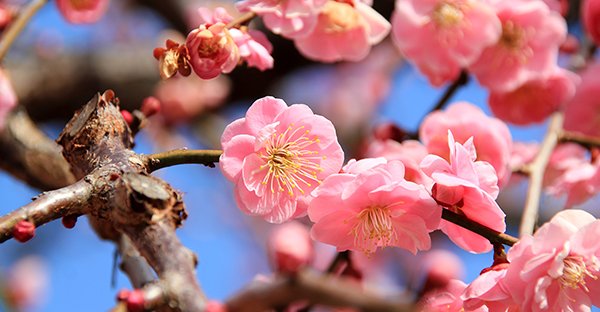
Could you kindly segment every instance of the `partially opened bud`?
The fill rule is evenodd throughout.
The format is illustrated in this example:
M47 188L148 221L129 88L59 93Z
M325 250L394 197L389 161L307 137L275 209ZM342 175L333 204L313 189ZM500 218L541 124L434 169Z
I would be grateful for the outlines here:
M23 243L29 241L32 237L33 239L34 235L35 225L32 223L28 221L18 221L13 227L11 231L11 234L13 238L19 242Z
M299 222L294 221L276 226L274 230L269 235L267 243L267 250L269 257L274 265L276 270L280 272L295 273L310 263L314 257L314 246L309 234L309 230Z

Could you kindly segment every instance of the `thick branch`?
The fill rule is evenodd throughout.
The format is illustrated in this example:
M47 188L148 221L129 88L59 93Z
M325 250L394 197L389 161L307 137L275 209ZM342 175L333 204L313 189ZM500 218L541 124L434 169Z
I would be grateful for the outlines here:
M166 152L153 154L145 156L144 162L149 173L156 170L171 166L183 164L202 164L209 167L215 167L214 163L218 162L222 151L220 150L189 150L184 148L184 149L175 150Z
M537 221L537 217L544 173L552 152L558 143L559 135L562 131L564 116L562 112L557 112L552 115L547 133L539 152L534 161L526 166L526 170L529 174L530 181L528 189L526 201L520 225L519 237L522 237L526 234L532 235Z
M386 311L414 311L413 306L409 304L387 301L367 293L353 282L345 279L328 275L324 276L315 276L306 271L301 271L295 276L280 276L270 284L257 283L249 287L241 293L228 300L226 304L229 312L259 312L284 307L293 302L303 300L307 300L312 303L332 307L347 307L367 312Z
M156 280L152 270L144 257L142 257L129 238L125 235L120 235L118 242L116 242L121 259L120 268L129 278L131 283L134 288L141 288L145 285Z
M493 244L496 243L500 243L505 245L512 246L518 241L518 239L507 234L496 231L488 227L473 221L465 217L455 213L447 209L442 209L442 218L448 221L458 225L465 228L486 238Z
M11 238L11 229L17 222L25 220L34 223L36 227L60 218L71 215L81 215L90 213L92 210L92 206L90 202L95 194L93 186L86 181L81 180L76 183L58 190L46 192L39 196L31 203L0 217L0 243L5 241Z

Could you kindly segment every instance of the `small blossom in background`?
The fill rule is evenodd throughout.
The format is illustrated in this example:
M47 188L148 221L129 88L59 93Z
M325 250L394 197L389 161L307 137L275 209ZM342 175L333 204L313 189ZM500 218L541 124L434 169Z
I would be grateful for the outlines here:
M463 306L463 300L461 299L461 295L467 286L465 283L459 280L453 279L444 287L436 289L425 294L418 303L421 311L426 312L460 312L464 311ZM481 307L473 311L480 312L488 312L487 308Z
M309 230L306 226L296 221L292 221L280 225L276 225L267 238L267 253L276 270L280 272L295 273L304 267L308 265L313 261L315 252L313 242L310 237Z
M600 266L597 256L600 249L600 239L589 239L600 236L600 223L590 214L581 210L572 209L560 212L535 232L534 236L526 235L508 251L507 258L510 262L506 275L500 282L504 285L504 289L509 291L512 298L522 311L574 311L579 312L590 311L591 305L600 306L600 280L598 279Z
M454 253L450 251L442 249L433 249L426 252L422 253L415 270L413 279L417 278L419 283L422 280L420 293L425 293L438 288L443 288L447 286L449 282L455 279L462 279L465 274L465 265L461 258Z
M274 60L271 54L273 50L273 46L268 40L267 36L262 32L258 30L249 30L245 31L237 29L230 29L230 32L239 50L240 56L246 62L249 67L255 67L262 71L273 68Z
M389 22L369 6L357 0L347 1L341 1L329 0L319 14L317 24L312 32L305 36L294 38L294 43L299 52L307 58L323 62L350 61L359 61L367 57L373 45L377 44L387 36L391 28Z
M575 95L568 103L564 111L565 112L564 129L570 131L579 132L586 135L600 137L600 127L597 126L600 124L600 63L590 63L586 69L579 73L581 79L581 83L577 88Z
M108 8L110 0L56 0L56 3L62 15L68 22L76 24L85 23L94 23L104 16Z
M433 198L441 205L449 210L502 233L506 230L505 214L495 201L498 195L497 178L495 171L489 163L482 161L476 161L475 149L471 138L463 145L455 142L451 131L448 131L448 142L450 149L450 162L436 155L427 155L420 165L424 173L431 177L435 183L431 190ZM493 247L487 239L473 232L443 219L440 224L440 229L455 243L460 247L470 252L481 253L490 251Z
M566 23L560 14L550 10L542 0L495 0L491 1L502 24L502 34L496 44L488 47L483 51L480 58L468 68L478 79L480 84L496 91L507 92L515 89L527 81L539 77L545 76L553 72L557 65L558 48L565 40L567 32Z
M201 26L189 33L186 40L186 44L190 58L189 62L196 74L203 79L210 79L215 78L222 73L229 73L235 68L240 58L239 51L232 36L226 28L224 23L220 22L212 25L208 24L199 25Z
M441 209L422 186L404 180L404 166L398 161L388 162L382 158L350 161L343 169L342 173L331 175L314 191L315 199L311 202L308 212L311 221L316 222L311 231L312 238L317 241L336 246L338 251L349 250L361 251L367 254L374 253L378 247L394 246L406 249L414 253L418 250L428 250L432 244L429 233L436 229L441 219Z
M6 75L3 70L0 69L0 130L4 128L5 120L7 116L10 112L17 104L18 100L10 80Z
M328 1L329 0L291 0L287 1L271 0L245 0L237 3L236 6L242 13L249 12L253 12L262 17L266 27L274 33L290 39L305 36L312 32L317 23L318 15Z
M43 304L45 300L49 285L48 274L48 268L41 258L34 256L26 256L17 261L3 277L6 277L0 285L0 296L4 297L7 303L17 311L29 311Z
M159 61L159 73L164 82L165 81L170 78L178 72L183 76L189 76L192 71L188 62L189 58L187 49L185 45L180 45L175 41L168 39L166 42L166 48L156 48L153 52L154 57Z
M419 133L420 139L430 153L449 160L448 137L448 130L452 131L454 137L457 142L466 142L468 138L473 137L473 143L477 152L477 160L486 161L493 166L498 177L498 185L501 189L507 184L511 174L509 164L512 146L512 137L507 125L499 119L487 116L481 109L474 105L466 102L460 102L452 105L444 111L436 111L429 114L421 124Z
M337 140L333 124L322 116L314 115L308 106L301 104L289 106L282 100L271 97L266 97L256 101L248 110L246 117L237 120L227 126L221 138L223 153L219 162L222 172L228 179L236 184L235 190L236 202L241 210L248 214L259 215L269 222L280 223L305 214L309 203L313 198L312 191L329 175L339 172L343 161L343 152Z
M412 61L416 64L420 71L428 77L431 84L438 87L445 82L456 80L462 70L476 61L484 48L497 42L502 31L501 24L492 7L483 1L465 0L441 0L433 1L411 0L398 0L392 18L392 38L400 50Z
M512 123L518 125L525 125L542 122L552 114L560 109L572 98L575 93L576 85L580 80L578 76L569 71L557 67L555 72L547 76L532 79L525 82L520 86L513 90L507 92L490 90L489 105L494 115L503 121Z
M581 6L581 15L585 29L590 36L595 42L597 45L600 44L600 0L583 0Z

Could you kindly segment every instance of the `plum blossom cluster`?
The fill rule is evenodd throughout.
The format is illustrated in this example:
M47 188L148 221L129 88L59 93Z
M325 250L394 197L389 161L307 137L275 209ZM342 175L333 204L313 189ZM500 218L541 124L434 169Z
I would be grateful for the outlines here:
M198 10L200 18L203 22L200 26L189 33L184 44L179 44L171 40L167 40L166 48L156 48L153 55L159 62L159 72L164 81L179 72L183 76L189 75L192 69L201 79L210 79L218 77L222 73L230 73L240 62L245 61L248 66L257 68L263 71L273 67L273 58L271 57L272 47L265 34L257 30L248 30L246 26L235 28L228 26L234 19L221 7L215 9L214 14L208 9L203 7Z
M549 8L547 3L559 10L553 1L531 0L488 1L466 0L439 0L431 1L409 0L397 0L392 19L392 38L398 47L436 87L457 79L461 71L466 70L473 73L482 85L490 89L489 104L494 114L502 120L521 125L542 121L565 105L573 95L579 78L574 74L557 66L559 46L565 42L567 33L566 22L559 13Z

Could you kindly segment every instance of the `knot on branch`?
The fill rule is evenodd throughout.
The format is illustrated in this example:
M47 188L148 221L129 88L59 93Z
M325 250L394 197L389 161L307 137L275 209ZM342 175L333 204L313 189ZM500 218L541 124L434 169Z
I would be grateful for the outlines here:
M181 194L165 182L160 179L140 173L132 172L126 172L121 176L120 181L123 187L117 187L116 197L123 199L114 201L120 204L113 211L112 216L115 222L121 226L127 225L154 224L162 220L168 220L172 224L174 228L180 227L182 222L187 216ZM132 210L134 214L137 218L132 218Z

